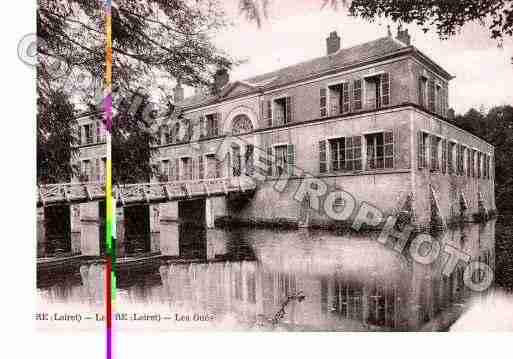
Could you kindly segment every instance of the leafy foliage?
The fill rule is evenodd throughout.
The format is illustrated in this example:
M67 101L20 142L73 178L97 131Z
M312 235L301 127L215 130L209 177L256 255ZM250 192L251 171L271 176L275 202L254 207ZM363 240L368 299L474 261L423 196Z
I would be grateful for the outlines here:
M70 162L72 151L70 145L73 141L74 132L73 129L74 107L68 100L66 94L58 92L48 94L50 96L38 96L37 107L38 105L37 122L37 177L38 183L52 183L69 182L71 176L72 170Z

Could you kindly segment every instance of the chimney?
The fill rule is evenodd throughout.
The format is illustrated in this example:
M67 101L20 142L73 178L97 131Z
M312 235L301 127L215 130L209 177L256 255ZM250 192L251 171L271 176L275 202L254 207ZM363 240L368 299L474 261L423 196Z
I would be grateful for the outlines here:
M229 81L229 74L226 68L221 68L216 71L216 72L214 76L214 88L215 92L219 92Z
M332 31L329 36L329 37L326 38L327 54L328 55L330 55L336 52L340 49L341 43L341 39L338 35L336 31Z
M396 39L400 41L409 46L411 45L411 37L408 33L408 29L402 30L402 26L400 25L399 24L397 31L397 35Z
M174 89L174 102L176 103L180 102L184 100L184 90L182 86L180 78L179 80L178 78L177 83Z

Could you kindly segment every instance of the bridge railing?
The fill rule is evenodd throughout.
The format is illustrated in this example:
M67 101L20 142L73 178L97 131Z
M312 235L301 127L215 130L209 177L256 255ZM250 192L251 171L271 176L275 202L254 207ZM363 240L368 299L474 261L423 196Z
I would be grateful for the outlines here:
M37 201L38 205L46 205L64 203L62 204L71 203L77 203L101 200L105 198L105 183L101 182L78 182L76 183L63 183L38 185L38 196Z
M194 180L162 182L140 183L120 185L116 186L113 194L117 201L122 205L132 203L139 203L162 202L197 197L206 197L220 195L227 195L230 193L243 193L249 191L253 191L256 187L254 181L249 177L242 176L238 177L230 177ZM101 200L105 198L105 184L102 182L83 182L79 183L65 183L38 185L38 196L37 200L38 206L43 206L55 204L67 204L88 202Z
M256 187L254 181L248 177L226 177L220 178L193 180L162 182L142 183L119 185L114 189L116 199L122 205L133 203L141 203L162 202L197 197L206 197L222 195L227 195L230 193L253 191Z

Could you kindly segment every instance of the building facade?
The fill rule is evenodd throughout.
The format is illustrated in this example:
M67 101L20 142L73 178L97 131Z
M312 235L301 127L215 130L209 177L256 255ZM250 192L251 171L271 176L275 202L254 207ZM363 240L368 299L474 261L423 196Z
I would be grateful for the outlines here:
M319 178L330 188L340 188L352 195L358 205L367 202L387 215L399 215L406 207L413 223L420 225L431 225L434 219L442 226L454 221L471 219L495 209L494 194L494 149L491 144L447 122L450 74L411 44L408 31L399 29L396 37L388 36L349 48L340 48L341 38L333 31L326 40L327 55L243 81L229 82L227 72L219 71L216 76L216 95L199 94L184 99L181 84L174 89L178 116L164 120L154 147L153 165L160 170L154 182L203 182L223 178L254 177L262 169L266 178L258 183L252 197L244 200L205 195L201 207L208 227L214 227L215 221L221 217L253 222L293 222L307 227L334 221L324 210L312 210L313 197L318 197L322 204L324 193L314 186L308 188L308 197L297 200L298 189L307 177ZM176 226L168 224L181 220L179 206L187 201L171 201L150 208L151 249L177 254L178 246L164 238L177 238ZM286 186L277 185L284 176L288 178ZM259 161L263 152L271 161Z

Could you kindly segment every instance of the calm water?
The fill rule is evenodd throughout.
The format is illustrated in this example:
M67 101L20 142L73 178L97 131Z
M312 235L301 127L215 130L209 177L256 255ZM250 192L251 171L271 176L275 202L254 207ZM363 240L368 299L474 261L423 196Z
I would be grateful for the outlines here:
M156 266L154 270L131 273L129 278L119 278L117 308L121 311L158 311L172 315L197 316L209 319L201 322L201 326L230 329L337 330L394 330L415 329L452 306L461 302L470 294L463 286L457 272L451 277L440 280L430 277L431 270L418 269L409 259L377 242L378 233L359 235L338 234L321 231L282 231L255 229L207 230L207 247L214 248L207 260L191 263L166 262ZM103 265L81 267L80 273L65 275L66 279L38 289L42 301L56 302L101 303L103 295ZM489 222L485 225L472 225L446 232L441 236L444 240L470 252L493 247L495 235L495 222ZM170 328L177 325L176 321L160 325Z

